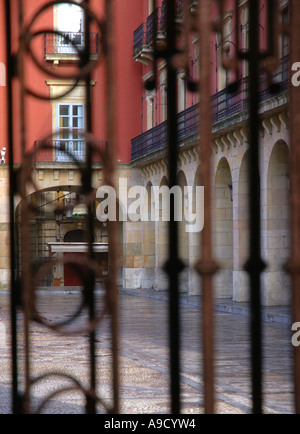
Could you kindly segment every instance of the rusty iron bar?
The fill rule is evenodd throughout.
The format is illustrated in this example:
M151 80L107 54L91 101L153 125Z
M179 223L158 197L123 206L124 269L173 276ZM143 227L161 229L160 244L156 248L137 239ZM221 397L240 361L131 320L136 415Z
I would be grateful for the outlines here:
M211 180L211 160L212 150L211 145L212 141L211 130L211 114L209 109L211 99L209 82L211 78L210 74L209 53L209 36L211 33L211 23L208 18L210 15L210 0L199 0L198 24L199 40L199 59L200 63L199 82L199 93L200 97L199 112L199 127L200 177L201 185L203 185L205 194L204 209L204 226L202 232L201 247L202 255L201 259L196 266L196 268L201 277L202 287L202 325L203 359L204 397L204 412L211 415L215 410L214 362L214 333L213 276L219 268L213 258L212 245L212 219Z
M25 387L23 399L23 410L26 415L31 412L30 403L30 397L31 367L30 352L31 342L30 338L31 306L31 261L29 253L30 249L29 218L29 209L26 194L26 182L23 182L24 171L20 167L18 178L18 189L21 199L21 277L20 281L24 316L25 356ZM19 84L19 93L20 107L19 111L20 117L20 142L22 161L25 159L27 142L27 134L25 116L26 111L25 107L26 101L25 78L24 73L24 59L25 49L23 37L23 21L24 15L23 0L18 0L18 25L21 32L19 43L19 48L17 56L17 69Z
M6 34L6 52L7 74L7 117L8 121L7 125L9 164L9 191L10 197L9 201L10 217L10 260L11 264L10 283L11 337L11 344L12 384L12 412L15 414L22 414L22 399L19 393L18 362L18 347L17 324L17 317L18 295L19 289L14 272L16 265L16 258L15 245L16 241L15 234L15 222L14 203L15 185L14 160L13 137L13 110L12 87L12 79L15 74L15 62L11 52L11 9L10 0L5 0Z
M116 111L116 95L115 88L116 70L115 47L115 16L114 12L116 5L116 0L106 0L106 24L107 67L106 76L107 123L108 139L109 145L107 149L107 160L104 166L104 180L107 185L114 187L116 180L115 162L116 160L116 124L117 120L115 115ZM113 413L119 413L120 409L119 374L119 326L118 322L119 314L119 305L117 283L118 259L118 225L117 221L109 221L108 226L109 248L109 265L110 271L108 281L108 293L110 302L111 314L113 361L113 392L114 404Z
M96 333L94 328L92 328L89 334L90 378L90 387L95 396L96 388L96 372L97 368L96 361ZM86 122L86 131L90 133L93 131L92 118L92 95L90 87L91 79L91 71L85 76L85 100ZM90 281L85 290L87 294L89 317L90 324L95 320L95 276L92 272L90 276ZM93 231L94 225L93 212L90 202L88 205L88 213L87 218L89 230L88 233L88 257L92 260L94 260L93 241ZM87 145L86 160L86 171L85 184L83 187L87 194L90 194L92 187L92 173L91 169L92 161L92 148ZM96 399L90 395L86 395L86 414L96 414ZM87 36L85 39L85 44L83 56L84 65L88 64L90 53L90 40ZM90 17L84 10L84 27L86 30L86 34L89 35L90 29ZM84 3L88 9L89 6L89 0L85 0Z
M295 87L291 83L289 96L290 134L290 173L289 177L290 181L290 218L291 244L290 257L287 265L287 269L291 276L292 298L292 322L300 322L300 222L300 173L299 169L300 165L300 129L299 131L300 115L299 111L300 103L300 94L299 87ZM290 24L289 28L290 38L290 71L292 75L292 65L300 60L300 41L299 37L300 19L300 4L298 0L290 0ZM300 346L294 348L294 392L295 396L294 400L295 412L300 415Z

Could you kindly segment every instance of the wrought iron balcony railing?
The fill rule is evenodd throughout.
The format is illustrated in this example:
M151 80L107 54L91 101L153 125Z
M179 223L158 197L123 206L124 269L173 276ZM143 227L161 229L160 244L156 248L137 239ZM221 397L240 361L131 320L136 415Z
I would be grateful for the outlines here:
M236 92L232 93L226 88L213 95L211 100L212 106L212 123L216 124L238 114L245 113L248 108L248 77L241 78L239 88ZM134 160L141 157L145 157L150 153L164 148L166 144L166 122L164 122L132 139L131 158ZM179 143L193 137L193 134L197 133L198 115L198 103L181 112L177 116L177 123ZM286 92L288 88L289 77L288 60L288 56L281 59L279 70L274 74L273 78L275 83L280 83L280 93ZM262 71L260 82L260 102L263 102L272 97L265 76Z
M166 146L167 140L167 136L166 121L162 123L131 140L132 146L131 152L132 160L141 157ZM197 133L198 117L198 105L194 105L178 114L177 119L178 137L180 141L187 137L192 137L192 135Z
M154 30L156 26L157 30L159 29L159 14L160 8L156 8L148 17L146 23L146 44L149 45L152 43L153 43L154 37Z
M143 23L134 31L133 46L133 56L136 57L141 53L143 49L147 49L151 48L155 35L155 28L157 29L157 33L156 37L162 37L165 31L166 21L166 4L165 0L164 0L161 7L156 8L148 17L145 23ZM178 18L182 16L183 8L183 0L176 0L176 15Z
M35 162L41 162L45 163L50 162L68 162L72 163L81 162L85 161L86 153L86 145L85 141L71 140L47 140L41 141L39 140L34 142L35 156ZM100 154L105 152L107 147L107 141L103 140L96 142L97 153L93 157L93 162L101 162Z
M139 54L139 53L142 49L145 43L145 24L143 23L134 31L133 50L133 55L135 56Z
M52 60L55 55L59 58L70 55L75 56L84 50L87 33L85 32L65 32L62 34L46 33L44 37L44 42L45 58ZM90 44L90 51L91 55L97 55L99 51L99 34L95 32L89 32Z

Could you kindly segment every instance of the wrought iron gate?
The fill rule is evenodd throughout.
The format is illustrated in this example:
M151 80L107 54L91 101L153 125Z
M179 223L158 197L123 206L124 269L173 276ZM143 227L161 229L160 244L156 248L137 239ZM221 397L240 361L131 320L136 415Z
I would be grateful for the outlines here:
M24 75L24 55L29 54L38 67L43 68L36 59L31 47L32 39L44 32L55 34L62 37L61 32L47 29L37 32L33 31L36 18L43 12L61 2L51 1L44 5L28 23L24 21L23 1L5 0L6 20L8 104L7 108L9 145L10 195L11 295L13 413L31 413L31 387L43 378L31 380L30 349L31 321L44 322L36 307L37 276L45 271L49 264L44 262L35 271L28 255L30 239L29 228L31 205L28 200L27 187L32 181L31 170L34 154L27 151L26 132L26 95L44 99L26 85ZM272 93L278 90L272 82L272 74L277 64L276 46L279 32L288 30L279 28L277 17L279 2L275 0L268 0L268 49L262 54L259 49L258 30L259 0L250 0L249 5L249 24L250 44L248 52L241 49L237 37L235 57L224 62L224 66L235 71L237 79L230 87L234 91L239 84L239 62L245 59L249 65L249 100L250 202L250 255L245 267L249 275L251 295L251 344L253 413L262 413L261 318L260 278L265 265L261 257L259 145L258 125L259 119L259 69L263 61ZM202 279L202 304L205 413L215 412L213 289L213 277L218 268L212 253L212 217L210 164L211 158L211 124L209 80L209 36L213 31L222 34L222 18L224 14L224 1L217 2L221 18L216 22L210 22L210 0L198 0L196 12L191 13L189 0L181 2L183 9L183 27L186 38L192 32L198 33L200 76L198 82L188 81L189 90L199 93L201 100L199 115L199 150L201 158L201 184L205 188L204 228L202 234L202 256L196 268ZM95 341L96 327L104 312L97 312L95 305L95 278L103 277L103 270L95 258L92 235L93 230L92 205L95 195L92 185L91 172L92 156L97 150L94 139L91 111L90 81L94 63L90 61L91 46L88 38L85 42L84 49L80 51L70 38L69 42L78 53L80 67L74 76L67 77L77 83L81 80L85 80L86 98L86 117L88 123L83 134L87 149L85 162L75 160L82 179L81 191L88 209L87 219L89 228L88 251L85 259L81 259L87 270L82 276L84 283L84 294L81 307L68 324L87 307L88 313L88 323L81 333L88 333L89 349L89 386L85 388L74 378L70 378L73 387L81 391L86 398L86 412L96 413L96 407L101 400L96 393L96 374ZM184 50L177 48L176 0L166 0L166 47L162 49L154 43L153 81L147 83L148 88L155 88L158 59L165 59L167 66L168 105L167 119L169 183L171 188L177 184L177 150L176 111L177 104L176 89L176 76L178 68L184 67L189 78L188 40ZM89 1L85 0L79 5L85 12L85 28L87 32L92 21L97 24L100 35L100 51L99 60L107 64L107 115L108 145L100 156L103 162L103 180L106 185L114 186L115 162L115 123L114 82L115 74L113 17L115 0L103 0L105 7L105 22L99 21L90 8ZM171 413L179 413L181 406L180 377L180 322L178 277L183 268L178 252L177 223L174 214L174 203L171 202L171 216L169 226L169 253L165 268L169 278L170 385ZM288 264L293 286L293 321L300 321L299 278L299 235L300 189L299 170L300 134L297 126L300 95L296 87L290 88L291 164L290 176L291 188L291 258ZM113 346L113 406L106 411L118 413L119 409L118 317L117 274L117 237L116 222L110 221L108 225L110 273L105 279L106 300L103 310L111 315L111 331ZM15 159L13 130L15 109L12 96L12 83L15 79L19 82L22 164L16 171L14 164ZM300 25L300 6L298 0L290 0L290 65L300 60L300 46L297 32ZM24 360L25 380L24 388L20 386L20 364L18 330L20 326L17 313L22 311L25 334L25 356ZM11 10L16 3L18 7L19 49L14 51L11 38ZM296 412L300 413L300 373L299 346L295 350L295 392ZM15 195L21 196L21 220L16 222L15 211ZM21 228L21 237L17 248L16 239L16 226L17 222ZM40 141L40 149L47 149L49 136ZM234 14L238 21L239 0L236 0ZM45 325L55 331L65 324ZM67 259L75 269L79 259ZM78 4L74 1L66 0L62 3ZM57 212L62 213L66 208L58 208ZM56 375L67 376L61 372Z

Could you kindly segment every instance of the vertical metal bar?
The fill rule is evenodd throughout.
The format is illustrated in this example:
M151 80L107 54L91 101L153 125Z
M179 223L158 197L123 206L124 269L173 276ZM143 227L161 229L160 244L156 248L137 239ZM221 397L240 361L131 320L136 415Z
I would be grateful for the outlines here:
M27 253L30 251L29 216L29 210L27 205L26 190L26 185L21 180L19 188L19 192L21 197L21 281L22 299L24 310L24 332L25 340L24 344L25 352L25 383L24 400L23 404L25 413L30 413L30 332L31 288L31 267L30 258ZM18 60L17 68L19 84L20 116L20 141L22 160L23 162L25 158L27 140L26 142L25 105L25 95L24 56L23 23L23 0L18 0L18 21L19 31L21 35L19 41L20 45L18 55Z
M89 365L90 375L90 386L92 391L96 392L96 332L93 327L89 334L90 367ZM90 73L85 76L85 104L86 126L85 130L88 134L92 132L92 98L90 85L91 81L91 75ZM88 287L84 289L88 292L88 303L89 319L92 324L95 318L95 277L92 273L90 274ZM92 148L87 143L86 150L86 175L84 188L89 194L92 188ZM90 48L90 21L89 16L84 10L84 28L85 32L84 45L84 63L88 64L91 55ZM91 259L94 259L93 244L93 232L94 222L91 204L89 202L88 207L88 213L87 217L89 230L88 233L88 254ZM87 404L87 414L96 414L96 404L95 399L89 397ZM84 0L88 9L89 6L89 0Z
M13 414L20 414L22 411L18 388L18 359L17 348L18 344L17 335L17 317L18 289L15 277L15 266L16 262L15 249L15 226L14 203L14 189L15 183L14 170L13 133L13 112L12 89L12 78L14 74L14 59L11 53L11 15L10 0L6 0L5 3L6 27L6 52L7 74L7 115L8 123L7 127L8 135L9 172L9 193L10 197L9 201L10 215L10 278L11 328L12 372L12 410Z
M115 46L114 37L115 33L114 24L114 11L116 7L116 0L106 0L106 20L107 24L106 29L107 55L107 82L106 90L107 110L107 121L108 141L106 165L104 168L104 178L107 185L115 187L115 169L114 165L116 148L115 150L116 139L115 135L116 125L115 109L116 105L115 84L116 65L115 64ZM118 226L116 221L109 221L108 228L109 256L109 266L108 289L110 297L112 336L113 362L113 383L114 413L119 413L119 334L118 325L119 311L117 281L117 257L118 253L117 248Z
M196 267L202 278L202 330L203 352L204 399L204 412L210 414L214 413L214 333L213 302L213 275L218 269L217 265L213 259L212 250L212 215L211 211L212 207L211 202L211 155L212 151L211 146L212 141L211 132L211 117L210 108L211 104L210 85L210 65L208 61L209 57L209 40L208 36L211 31L210 18L210 4L209 0L199 0L198 30L199 32L199 57L200 65L199 88L200 97L199 112L199 125L200 139L199 143L200 159L200 175L201 183L204 187L205 194L204 215L204 227L202 231L202 257Z
M174 212L175 208L174 203L174 195L170 195L170 211L169 234L169 256L166 270L169 277L169 326L171 377L171 381L170 385L171 391L171 411L174 415L180 413L180 379L179 375L180 369L180 357L179 353L180 345L180 329L179 306L178 274L181 270L179 265L178 250L178 226L175 220ZM166 33L168 55L167 62L167 139L169 170L169 187L170 189L177 184L177 160L178 156L177 145L177 108L176 69L172 63L174 55L176 51L176 33L175 22L176 4L175 0L166 0L166 9L167 35Z
M249 272L251 305L251 351L252 399L253 413L262 413L262 342L261 319L261 287L260 276L264 266L261 256L261 245L260 241L261 233L260 210L260 183L259 160L259 136L258 132L259 116L258 112L259 104L259 37L259 0L254 0L249 3L249 52L248 56L249 68L249 88L248 92L249 108L249 198L250 226L250 253L249 258L245 266L246 271Z
M288 269L291 275L292 297L292 314L293 322L300 322L300 224L300 173L299 169L300 165L300 132L299 128L300 116L299 110L300 104L300 94L299 87L296 87L291 84L290 89L290 101L289 105L290 121L290 145L291 149L290 170L290 203L291 215L290 220L291 238L291 248ZM300 61L300 42L299 38L300 18L300 4L298 0L290 0L290 72L294 63ZM295 402L295 412L300 415L300 346L294 348L294 380Z

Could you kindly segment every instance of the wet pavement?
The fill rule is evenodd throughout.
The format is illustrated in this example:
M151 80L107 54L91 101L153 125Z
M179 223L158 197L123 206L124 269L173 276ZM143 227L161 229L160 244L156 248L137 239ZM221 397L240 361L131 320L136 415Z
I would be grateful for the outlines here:
M120 291L120 412L126 414L161 414L170 412L169 379L168 322L167 315L168 309L167 294L154 292ZM42 375L61 372L81 381L82 387L88 387L89 375L88 362L89 346L84 325L85 315L56 332L50 328L54 323L69 319L80 304L81 297L77 291L41 291L37 305L38 311L46 326L35 323L31 324L31 376L36 379ZM249 304L232 303L228 300L217 300L215 304L215 364L216 386L216 413L234 414L251 412L250 346L249 333ZM278 308L263 309L263 334L264 338L263 353L263 401L265 413L293 413L292 351L289 308ZM180 307L182 332L181 337L181 383L182 413L189 414L203 413L202 347L201 340L201 302L198 296L189 297L182 295ZM11 413L11 356L9 332L10 317L8 293L2 292L0 299L0 413ZM101 400L97 411L103 412L105 407L110 408L112 401L111 339L109 318L105 316L98 327L96 353L98 386L97 393ZM43 413L85 413L82 393L71 391L67 393L55 393L42 409ZM32 411L36 412L43 399L58 389L74 385L68 378L57 375L47 375L32 388ZM24 360L23 319L21 312L18 317L19 327L19 353L20 361ZM20 389L24 386L24 367L19 363ZM98 308L103 307L103 294L99 292Z

